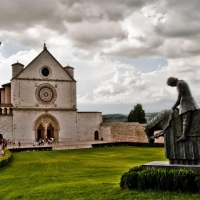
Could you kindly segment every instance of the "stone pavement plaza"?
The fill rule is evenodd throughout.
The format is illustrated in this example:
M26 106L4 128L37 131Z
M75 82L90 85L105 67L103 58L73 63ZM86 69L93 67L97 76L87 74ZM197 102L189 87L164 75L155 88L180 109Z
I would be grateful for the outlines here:
M66 142L54 143L54 142L50 145L46 142L45 141L44 145L35 145L34 147L33 143L22 143L19 147L18 144L8 144L7 147L9 149L14 148L31 148L36 147L34 148L41 147L47 147L52 146L52 150L57 150L74 149L79 149L88 148L92 148L92 144L105 143L107 143L107 141L100 141L97 140L93 141L74 141Z

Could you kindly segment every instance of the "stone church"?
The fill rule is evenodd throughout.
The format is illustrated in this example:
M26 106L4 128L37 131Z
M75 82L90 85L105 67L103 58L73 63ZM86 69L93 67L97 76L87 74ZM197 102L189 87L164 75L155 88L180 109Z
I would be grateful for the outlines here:
M102 112L77 112L76 85L76 81L74 78L74 68L69 66L63 67L48 50L45 44L42 52L25 67L19 62L12 64L12 75L11 82L4 84L0 90L0 135L9 140L16 143L31 143L40 139L53 138L55 142L83 141L100 140L100 125L102 121Z

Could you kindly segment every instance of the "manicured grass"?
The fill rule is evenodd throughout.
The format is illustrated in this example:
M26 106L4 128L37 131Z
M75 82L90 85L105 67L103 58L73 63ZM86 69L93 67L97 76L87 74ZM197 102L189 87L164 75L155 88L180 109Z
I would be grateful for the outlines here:
M5 200L11 199L13 200L18 199L55 200L70 199L68 200L76 199L81 200L85 199L90 200L117 200L146 199L176 199L180 200L185 199L200 199L200 194L192 194L163 192L147 191L125 191L120 189L119 184L121 176L124 173L130 168L145 163L158 160L165 160L164 152L164 148L154 148L126 146L127 147L117 147L90 149L58 151L46 151L13 153L13 159L9 165L0 169L0 199Z

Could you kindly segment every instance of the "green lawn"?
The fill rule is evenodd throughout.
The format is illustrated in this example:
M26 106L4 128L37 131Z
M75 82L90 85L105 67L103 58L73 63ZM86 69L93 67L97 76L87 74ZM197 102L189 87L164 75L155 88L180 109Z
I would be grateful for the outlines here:
M159 160L165 160L164 152L164 148L131 147L128 146L124 147L118 147L74 150L56 151L45 151L13 153L13 158L10 164L4 168L0 168L0 200L16 199L33 200L56 200L69 199L110 200L150 199L176 199L180 200L185 199L200 199L200 194L192 194L146 191L127 191L121 190L119 186L120 178L123 173L127 172L129 168L149 162Z

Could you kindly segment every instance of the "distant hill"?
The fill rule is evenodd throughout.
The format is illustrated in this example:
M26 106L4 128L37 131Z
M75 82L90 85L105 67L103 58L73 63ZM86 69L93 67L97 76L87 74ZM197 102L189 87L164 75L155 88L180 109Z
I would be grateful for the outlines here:
M103 119L103 122L127 122L128 120L128 115L120 114L105 114L107 115L102 115ZM147 121L147 122L152 119L152 118L158 114L159 113L145 113L145 117Z
M152 113L145 113L145 117L148 123L148 121L149 121L159 113L154 113L156 112Z
M103 115L103 122L127 122L128 121L127 117L128 119L128 115L118 114L106 114L108 115Z

